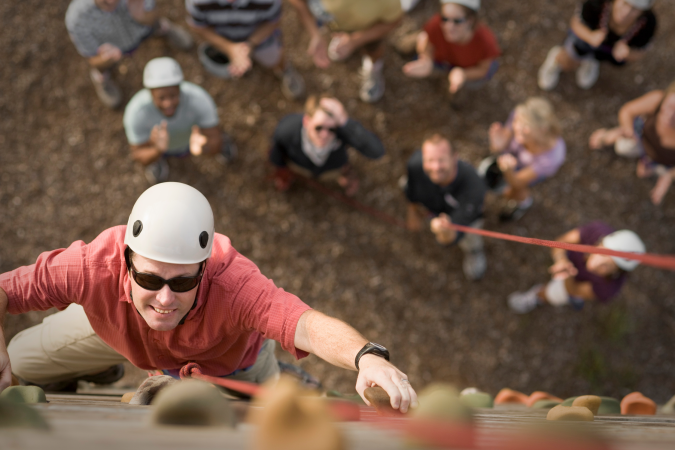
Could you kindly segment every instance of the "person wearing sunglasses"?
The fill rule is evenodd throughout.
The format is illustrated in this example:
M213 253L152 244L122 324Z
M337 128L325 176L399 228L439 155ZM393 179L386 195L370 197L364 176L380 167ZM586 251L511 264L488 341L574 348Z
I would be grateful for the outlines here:
M207 199L196 189L182 183L161 183L146 190L135 203L126 226L116 226L105 231L88 244L78 240L68 248L42 253L34 264L0 275L0 325L6 312L16 314L55 307L61 311L45 319L43 323L20 332L6 347L0 326L0 392L10 384L12 372L26 382L42 385L69 382L83 377L104 373L127 360L139 368L177 377L180 369L189 362L198 363L203 374L257 383L275 379L279 374L279 365L274 355L275 341L298 359L312 353L339 367L359 371L356 389L361 395L368 386L379 385L389 393L392 407L404 411L417 403L416 394L405 374L390 363L388 349L370 342L349 325L312 309L294 295L276 287L252 262L237 252L227 237L215 232L213 212Z
M416 43L417 59L408 63L403 66L403 74L413 78L427 78L435 72L448 74L449 92L454 95L464 88L476 89L492 78L498 67L498 59L501 54L496 38L488 26L478 20L478 12L480 8L480 0L440 0L440 13L432 17L425 25L423 30L418 34Z
M336 181L348 196L355 195L360 184L349 161L347 150L350 146L369 159L381 158L385 152L383 145L379 138L354 119L350 119L341 101L327 96L310 96L306 102L304 114L292 114L285 117L279 122L273 136L269 159L274 169L273 177L275 188L280 191L288 190L297 175L312 178L319 178L324 181Z

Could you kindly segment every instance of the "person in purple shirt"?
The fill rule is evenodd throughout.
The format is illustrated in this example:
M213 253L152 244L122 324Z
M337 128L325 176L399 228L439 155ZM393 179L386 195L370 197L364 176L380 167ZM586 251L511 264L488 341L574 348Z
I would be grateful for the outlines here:
M534 97L516 106L505 124L496 122L491 125L489 131L490 150L493 155L482 162L478 170L492 190L501 193L506 201L499 218L504 221L520 219L533 204L533 200L530 188L535 184L554 175L565 161L566 153L566 145L561 136L561 128L552 105L546 99Z
M571 305L576 309L581 309L586 301L608 302L619 293L627 278L628 274L639 265L639 261L597 254L586 254L555 248L551 252L554 263L549 269L552 279L546 284L537 284L528 291L511 293L508 298L508 305L514 312L523 314L531 311L539 305L548 303L557 306ZM629 230L616 231L604 222L595 221L572 230L559 237L556 241L573 244L590 245L613 250L640 254L645 253L645 247L638 235Z

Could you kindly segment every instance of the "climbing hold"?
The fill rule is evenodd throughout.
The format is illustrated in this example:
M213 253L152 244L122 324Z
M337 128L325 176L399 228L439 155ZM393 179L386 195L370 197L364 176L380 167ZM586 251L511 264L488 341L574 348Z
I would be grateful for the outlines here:
M597 415L601 415L620 414L621 412L620 404L618 400L611 397L600 396L601 402ZM574 400L579 397L574 396L567 399L560 405L564 406L572 406Z
M258 426L254 439L253 450L344 450L346 446L343 436L338 428L334 423L324 401L316 401L319 399L302 397L305 393L299 388L296 381L287 376L282 376L276 386L266 385L262 395L255 399L254 405L262 408L250 408L249 421Z
M528 398L526 404L528 407L532 407L535 403L541 400L548 400L555 401L562 404L563 399L557 397L549 393L542 391L534 391Z
M661 412L667 414L674 414L675 412L675 396L674 396L662 407Z
M623 398L620 405L621 407L621 414L626 415L654 415L656 412L656 405L654 401L646 397L639 392L632 392Z
M124 394L123 395L120 401L122 403L130 403L130 400L134 397L135 393L136 392L128 392Z
M592 412L594 416L598 414L598 411L603 400L598 396L592 395L585 395L576 398L572 403L572 406L579 406L588 408Z
M473 416L471 408L461 401L457 391L453 386L445 384L434 384L421 391L418 397L419 405L416 409L412 410L412 416L419 419L436 420L463 421L467 422L472 420Z
M594 419L593 413L587 407L573 406L565 406L559 405L548 411L547 420L570 421L593 421Z
M158 376L152 376L146 379L139 387L129 402L130 405L147 405L151 404L155 396L163 389L178 382L178 380L168 375L160 375Z
M389 396L384 389L378 386L371 387L364 390L364 396L377 411L379 415L386 416L399 416L403 414L400 411L392 407L390 401L391 401Z
M474 408L493 408L494 404L493 398L488 394L481 391L464 393L467 390L463 390L458 399L465 405Z
M530 407L533 409L550 409L561 404L562 403L557 401L544 399L536 402Z
M230 403L215 386L196 380L186 380L171 385L160 391L152 403L153 409L151 420L154 424L165 425L218 426L235 427L235 415Z
M508 388L503 388L497 395L494 402L496 405L505 404L527 404L528 396L518 391L512 390Z
M0 393L0 398L4 398L17 403L47 403L46 397L43 389L37 386L10 386Z
M0 428L27 428L47 430L50 428L48 424L38 411L23 403L17 403L5 397L0 396Z

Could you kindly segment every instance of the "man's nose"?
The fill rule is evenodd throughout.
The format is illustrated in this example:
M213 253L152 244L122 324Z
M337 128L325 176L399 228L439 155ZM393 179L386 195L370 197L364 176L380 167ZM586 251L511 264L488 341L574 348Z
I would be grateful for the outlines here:
M157 293L156 298L160 303L162 305L168 305L172 303L175 299L175 293L170 289L168 285L165 284Z

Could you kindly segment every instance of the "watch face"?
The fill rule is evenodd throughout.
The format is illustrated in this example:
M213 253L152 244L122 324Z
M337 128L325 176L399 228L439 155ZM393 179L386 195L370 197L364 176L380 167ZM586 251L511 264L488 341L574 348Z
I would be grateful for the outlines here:
M383 351L387 351L387 349L383 346L379 344L370 342L370 344L376 348L381 350Z

